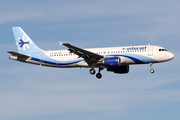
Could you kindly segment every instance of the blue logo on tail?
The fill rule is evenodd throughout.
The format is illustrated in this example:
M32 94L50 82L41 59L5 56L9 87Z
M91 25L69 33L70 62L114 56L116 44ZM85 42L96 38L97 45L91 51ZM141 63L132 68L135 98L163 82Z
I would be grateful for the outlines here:
M20 48L22 48L24 44L29 44L31 42L24 42L21 38L19 44L20 46L21 44Z
M21 49L23 47L24 52L26 47L29 48L31 48L26 44L30 44L30 42L28 42L29 38L28 37L25 41L25 36L23 36L23 40L20 38L19 37L20 42L16 44L20 45L19 49Z

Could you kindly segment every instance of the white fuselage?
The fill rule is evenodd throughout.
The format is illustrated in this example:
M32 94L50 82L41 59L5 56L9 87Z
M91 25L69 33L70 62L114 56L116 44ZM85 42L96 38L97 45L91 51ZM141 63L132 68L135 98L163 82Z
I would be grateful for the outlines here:
M84 49L94 53L102 55L106 58L107 57L111 57L116 56L121 58L121 63L122 65L141 64L156 63L168 61L174 58L174 56L171 52L165 51L165 49L164 48L159 46L144 45L142 46L134 46L116 47L96 48ZM78 58L78 56L73 53L71 53L67 50L56 50L52 51L42 51L42 53L39 53L39 57L35 56L31 56L31 58L25 61L29 63L37 64L45 66L54 67L60 67L64 68L69 67L92 67L85 62L83 58ZM100 65L96 64L95 67L99 67ZM107 66L101 65L101 67L105 67ZM162 50L164 51L160 51L160 49Z

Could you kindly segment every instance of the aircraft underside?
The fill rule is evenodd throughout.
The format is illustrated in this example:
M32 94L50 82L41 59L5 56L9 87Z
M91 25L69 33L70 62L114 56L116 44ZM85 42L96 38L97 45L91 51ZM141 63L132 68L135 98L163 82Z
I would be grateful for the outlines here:
M61 63L56 62L58 63L56 63L44 60L43 60L36 58L27 58L27 59L15 56L10 56L10 60L11 59L22 62L38 65L43 66L49 67L62 68L78 68L76 67L83 68L92 68L89 71L90 74L94 75L96 73L95 68L98 68L98 74L97 72L96 76L98 79L102 78L102 74L100 73L105 67L107 71L112 72L119 74L125 74L129 72L129 65L134 65L137 63L133 62L120 64L119 66L106 66L101 64L97 64L97 63L93 65L91 64L81 64L83 63L87 63L84 61L78 62L73 64ZM154 73L154 69L153 71L152 66L153 65L151 62L150 66L151 68L150 72L153 73ZM149 64L147 63L139 63L142 64Z

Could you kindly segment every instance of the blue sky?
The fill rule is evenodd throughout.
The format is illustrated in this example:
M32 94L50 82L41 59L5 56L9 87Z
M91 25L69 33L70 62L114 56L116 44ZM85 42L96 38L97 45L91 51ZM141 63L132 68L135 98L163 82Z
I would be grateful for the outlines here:
M0 52L1 56L0 69L0 119L3 120L56 120L62 119L71 120L115 120L119 119L126 120L136 119L141 120L167 120L171 119L175 120L179 120L180 102L180 72L179 67L180 51L179 47L180 43L180 23L179 25L180 17L180 2L177 0L150 0L131 0L127 1L123 0L93 0L89 1L85 0L67 1L56 0L46 1L37 1L33 0L29 1L18 0L14 1L6 0L1 0L0 3ZM105 70L102 71L103 77L101 80L97 80L96 77L89 74L89 69L83 68L62 69L37 66L13 61L8 59L9 55L6 51L10 50L17 51L12 31L13 26L21 26L24 30L39 47L46 50L68 49L59 45L58 41L68 42L82 48L124 46L152 44L162 46L175 54L175 58L171 61L154 65L155 74L151 74L149 65L136 65L130 66L130 73L123 75L114 74Z

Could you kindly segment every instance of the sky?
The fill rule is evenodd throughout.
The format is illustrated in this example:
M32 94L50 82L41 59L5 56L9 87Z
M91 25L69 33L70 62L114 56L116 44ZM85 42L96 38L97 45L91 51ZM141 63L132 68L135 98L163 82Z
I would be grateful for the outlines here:
M0 62L0 120L79 120L130 120L134 119L143 120L167 120L171 119L175 120L179 120L180 116L180 72L179 67L180 51L179 47L180 43L180 13L180 0L117 0L75 0L77 1L69 0L40 0L18 0L14 1L10 0L1 0L0 3ZM173 53L176 57L172 60L164 63L154 64L155 74L150 74L150 65L134 65L130 66L130 73L121 75L104 70L101 72L103 76L100 81L94 76L89 74L89 68L72 68L68 69L44 67L15 61L9 59L9 54L5 51L17 51L16 45L12 31L14 26L20 26L41 49L48 50L68 49L59 45L58 41L68 42L74 45L82 48L127 46L138 45L146 45L148 44L161 46Z

